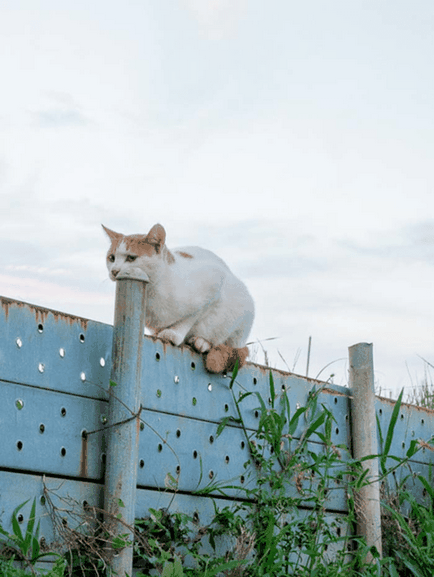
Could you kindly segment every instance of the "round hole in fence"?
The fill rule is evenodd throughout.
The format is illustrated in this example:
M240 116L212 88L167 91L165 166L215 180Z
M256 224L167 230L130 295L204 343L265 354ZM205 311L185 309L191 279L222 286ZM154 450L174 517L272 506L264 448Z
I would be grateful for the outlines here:
M424 425L425 423L425 421L422 417L421 422L421 424Z
M17 519L18 523L21 524L22 524L24 520L24 516L22 514L18 514Z
M349 415L347 414L346 413L345 418L346 422L350 421L349 420Z
M214 441L214 437L212 435L209 437L209 441L211 445Z
M211 469L209 472L209 478L212 479L213 479L214 475L214 473Z
M405 447L405 441L404 443L403 441L401 445L404 450Z
M199 515L197 511L195 511L193 515L193 522L195 523L199 523Z
M193 362L191 362L191 370L192 370L194 371L196 367L195 363Z
M45 431L45 425L41 423L39 427L39 431L42 435Z
M103 367L105 366L105 360L102 356L100 359L100 366Z
M66 449L65 447L61 447L60 453L62 457L66 456Z
M181 435L181 431L182 430L178 429L176 431L176 436L178 439Z
M157 448L158 452L162 452L163 448L163 446L160 442L160 444L158 444Z
M378 411L380 416L382 416L382 412L383 413L381 408L380 407L379 411Z
M230 458L227 454L225 457L225 463L228 464L229 464L230 460Z
M38 366L38 370L40 373L44 373L45 369L45 365L43 363L39 363Z
M210 393L212 390L212 384L210 383L209 382L207 388Z
M255 410L254 414L255 418L258 418L259 416L259 411Z
M83 440L84 439L87 440L88 436L87 430L85 429L84 428L81 432L81 436Z
M268 399L268 404L272 405L270 404L272 404L272 400L270 396Z
M230 405L226 404L224 406L224 411L227 412L229 411L229 406Z
M79 339L81 343L84 343L85 341L85 335L82 333L79 334Z
M102 424L105 425L107 424L108 420L107 416L105 415L101 415L100 419Z
M245 448L245 442L243 441L241 441L240 445L242 450L243 449Z
M162 391L159 389L157 389L156 394L157 398L161 398L162 394Z
M66 416L67 411L65 407L62 407L60 411L61 416L64 417Z
M286 385L282 384L281 387L282 392L286 392Z
M68 525L68 521L66 517L62 517L61 521L62 525L62 526L66 527Z
M66 357L65 356L65 350L64 348L60 348L59 351L59 356L62 358Z
M86 380L86 376L84 372L81 372L80 374L80 378L82 382L85 382Z
M338 401L337 397L334 397L334 404L337 404L338 402Z
M145 427L145 426L144 422L140 422L140 431L143 431Z
M145 463L143 459L140 459L139 463L139 467L142 468L144 468Z
M335 434L338 435L339 433L339 429L337 426L335 429Z
M222 374L222 377L225 378L227 377L227 373L225 370Z
M257 385L257 378L255 377L253 377L253 385Z
M43 507L46 503L46 499L44 495L41 495L39 500L41 505L43 505Z
M245 479L244 475L241 475L240 478L240 483L243 484L244 484L245 480Z
M38 327L37 329L39 333L42 333L44 329L43 325L44 324L40 323L39 322Z
M155 357L156 361L160 361L161 356L160 353L157 352L155 355Z
M404 418L404 414L401 413L400 418L402 421Z
M15 405L18 410L22 410L24 406L24 401L20 399L18 399L15 401Z
M181 469L180 465L177 465L176 468L176 474L179 475L180 475Z
M16 344L18 348L21 348L22 346L22 342L21 338L17 338L16 340Z
M197 400L194 396L192 399L192 405L195 406L197 405Z
M177 384L179 384L180 380L179 376L175 375L174 379L174 383Z
M19 451L21 451L23 447L23 442L19 440L16 444L18 452Z
M198 455L197 451L195 449L193 452L193 458L196 459Z

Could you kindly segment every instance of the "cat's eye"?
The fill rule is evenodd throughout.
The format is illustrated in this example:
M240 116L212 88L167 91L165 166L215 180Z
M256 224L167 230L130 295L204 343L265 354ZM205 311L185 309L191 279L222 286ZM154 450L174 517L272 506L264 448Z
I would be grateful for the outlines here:
M133 255L128 255L126 259L128 263L129 262L134 262L137 258L137 256Z
M115 256L112 254L111 253L108 257L108 259L110 262L114 262L115 260Z

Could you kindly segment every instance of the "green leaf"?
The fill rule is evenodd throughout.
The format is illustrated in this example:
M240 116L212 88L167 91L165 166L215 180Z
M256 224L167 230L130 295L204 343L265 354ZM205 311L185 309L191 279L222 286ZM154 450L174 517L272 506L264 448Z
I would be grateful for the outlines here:
M21 547L24 543L24 541L19 522L18 523L17 515L18 511L19 511L28 503L30 499L29 499L23 503L16 508L13 512L12 515L12 526L14 535L16 538L15 540Z
M275 396L275 390L274 381L272 373L272 372L270 369L269 376L269 385L270 391L271 405L274 410Z
M181 562L179 558L175 556L175 560L172 562L165 562L163 570L162 577L183 577L184 574Z
M36 498L34 498L32 505L30 514L29 519L27 524L26 533L24 540L24 545L25 553L26 555L29 550L32 542L34 525L35 525L36 507ZM35 537L38 538L39 528L39 523Z
M109 383L110 387L116 387L117 385L117 383L112 380L110 380Z
M398 418L402 400L404 389L402 389L400 394L396 402L394 407L389 425L386 436L384 448L384 456L388 455L391 445L393 439L394 429Z
M118 502L118 506L122 508L126 507L125 506L122 500L119 497Z

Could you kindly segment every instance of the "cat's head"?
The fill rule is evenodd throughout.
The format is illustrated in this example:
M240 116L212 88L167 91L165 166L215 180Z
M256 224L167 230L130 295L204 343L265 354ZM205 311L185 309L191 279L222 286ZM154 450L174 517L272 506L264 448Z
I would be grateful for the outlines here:
M164 227L159 224L155 224L151 229L147 235L136 234L127 236L113 231L102 225L103 229L111 240L111 245L108 251L106 262L110 279L114 281L119 274L131 271L132 268L139 268L145 271L150 272L161 259L165 245L165 241L166 235Z

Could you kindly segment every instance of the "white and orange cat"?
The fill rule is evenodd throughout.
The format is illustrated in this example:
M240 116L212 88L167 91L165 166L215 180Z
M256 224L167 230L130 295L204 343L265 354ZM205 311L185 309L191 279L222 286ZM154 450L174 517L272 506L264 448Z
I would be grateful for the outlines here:
M148 276L147 293L146 326L154 336L178 346L185 342L201 353L206 353L205 366L209 372L218 373L232 369L238 358L240 368L245 362L249 352L246 343L254 318L254 302L246 287L231 271L224 261L210 251L199 247L186 247L169 250L165 244L166 234L162 225L156 223L146 235L135 234L126 236L102 226L112 242L107 255L107 265L110 278L114 281L119 273L127 273L132 267L142 269Z

